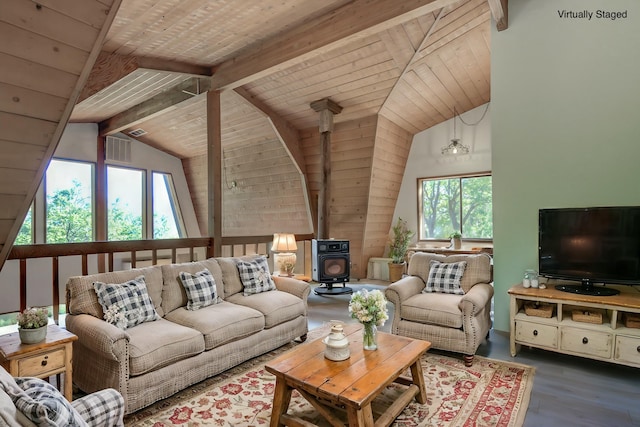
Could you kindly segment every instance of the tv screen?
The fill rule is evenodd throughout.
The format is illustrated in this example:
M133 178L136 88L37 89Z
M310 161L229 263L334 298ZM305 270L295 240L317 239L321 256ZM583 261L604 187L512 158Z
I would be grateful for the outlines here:
M604 295L618 293L613 289L594 285L599 284L620 284L635 285L640 284L640 206L623 206L615 207L539 209L539 272L543 277L580 281L582 285L560 285L555 287L564 291L594 295Z

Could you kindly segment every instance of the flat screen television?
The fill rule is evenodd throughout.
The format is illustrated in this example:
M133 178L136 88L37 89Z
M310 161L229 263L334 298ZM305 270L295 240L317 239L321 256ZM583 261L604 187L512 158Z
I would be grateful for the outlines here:
M618 290L605 286L609 284L640 285L640 206L619 206L610 207L539 209L538 259L540 275L547 278L579 281L580 284L557 284L555 288L563 291L581 294L605 296L618 294Z

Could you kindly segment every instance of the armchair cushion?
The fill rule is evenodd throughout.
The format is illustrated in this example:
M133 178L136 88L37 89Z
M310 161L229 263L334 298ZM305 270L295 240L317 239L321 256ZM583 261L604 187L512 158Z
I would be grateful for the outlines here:
M403 302L401 315L402 319L413 322L441 326L451 328L462 328L463 324L463 320L462 311L460 307L460 296L451 294L439 293L421 293L408 298Z
M416 252L411 258L408 267L408 275L420 277L426 283L428 279L430 268L430 261L434 260L446 263L465 261L467 263L464 274L461 279L461 286L465 294L477 283L490 283L492 280L491 257L485 253L476 254L444 255L422 252Z
M461 278L462 278L467 264L466 261L462 261L451 263L444 263L434 260L430 260L430 269L428 279L425 288L423 292L428 293L437 292L450 294L463 295L464 291L461 287Z

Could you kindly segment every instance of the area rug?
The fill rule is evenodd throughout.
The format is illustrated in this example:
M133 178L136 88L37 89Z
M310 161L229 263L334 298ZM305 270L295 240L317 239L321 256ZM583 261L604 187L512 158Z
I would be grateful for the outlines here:
M412 401L392 425L400 427L419 427L487 426L514 427L523 425L533 383L534 367L475 356L473 367L467 368L461 359L429 352L421 359L428 397L427 403L423 405ZM222 375L206 380L125 418L125 426L150 426L154 427L177 426L229 426L248 427L269 425L275 385L275 377L264 369L264 364L278 355L296 345L292 343L272 352L244 363ZM320 426L328 425L306 400L294 390L288 412ZM373 403L374 413L382 411L402 392L403 387L393 384Z

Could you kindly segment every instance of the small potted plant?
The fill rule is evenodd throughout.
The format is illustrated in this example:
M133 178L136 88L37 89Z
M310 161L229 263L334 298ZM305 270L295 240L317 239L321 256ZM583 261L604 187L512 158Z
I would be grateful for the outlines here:
M43 341L46 337L48 321L48 309L45 307L29 307L17 314L18 331L21 342L25 344L33 344Z
M404 271L406 255L408 248L410 242L415 233L411 230L408 229L406 220L403 220L399 217L396 223L392 228L393 235L389 244L389 255L392 259L392 261L389 265L389 278L392 283L401 279Z
M451 247L456 250L461 249L462 241L461 242L462 234L458 231L454 231L454 232L450 234L449 238L451 239Z

